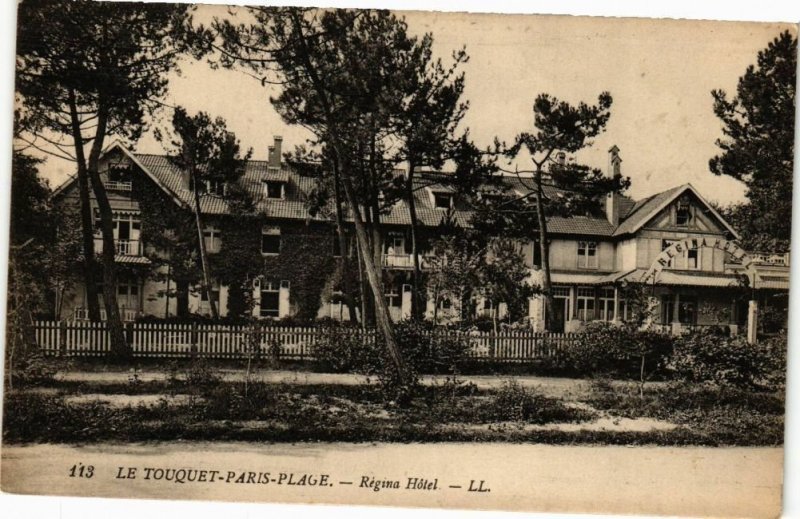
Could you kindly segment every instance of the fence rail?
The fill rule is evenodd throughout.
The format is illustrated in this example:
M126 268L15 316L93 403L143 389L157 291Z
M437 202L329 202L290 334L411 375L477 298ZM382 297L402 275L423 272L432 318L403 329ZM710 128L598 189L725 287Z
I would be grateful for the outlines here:
M176 358L198 356L220 359L245 358L250 355L290 360L315 360L315 345L325 332L325 327L299 327L147 323L127 323L125 327L126 338L136 358ZM468 357L479 361L522 362L554 357L568 344L574 340L574 334L536 333L524 331L510 331L501 333L442 330L431 333L463 337L469 344ZM36 321L35 334L39 346L46 355L77 357L94 357L106 355L110 350L110 339L105 322L73 321ZM374 341L376 332L372 330L349 329L345 332L361 337L366 341Z

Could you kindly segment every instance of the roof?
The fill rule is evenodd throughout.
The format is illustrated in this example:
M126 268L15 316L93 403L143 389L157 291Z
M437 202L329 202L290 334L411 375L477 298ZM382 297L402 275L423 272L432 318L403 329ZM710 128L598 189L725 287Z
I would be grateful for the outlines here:
M266 160L248 160L245 166L245 171L239 182L254 200L257 210L271 218L282 219L332 221L335 211L332 203L313 217L309 214L307 200L316 187L317 178L303 175L287 167L271 168ZM548 219L548 231L554 235L573 235L612 238L628 235L636 232L685 191L690 191L702 201L732 235L738 236L730 226L702 197L691 185L686 184L656 194L637 202L625 196L619 197L621 223L615 227L604 217L552 217ZM165 155L134 153L117 141L103 152L119 149L124 153L177 203L188 208L194 205L193 195L181 170ZM435 206L431 193L456 193L450 174L438 172L417 172L414 178L414 200L419 225L433 228L442 223L448 212ZM533 183L531 179L515 176L501 176L499 187L492 187L489 191L511 191L522 197L532 195ZM382 224L410 226L411 220L408 203L401 199L382 213ZM230 207L225 198L212 194L202 194L200 200L201 213L212 215L228 214ZM469 226L473 210L455 195L453 217L459 226ZM286 184L285 197L281 199L270 199L265 196L265 181L278 181ZM544 184L543 193L546 198L557 198L564 195L556 186ZM58 193L76 179L72 177L54 192ZM352 214L346 214L346 220L352 221Z
M738 234L725 220L702 196L691 184L685 184L653 195L645 199L635 203L623 220L615 230L613 235L618 236L635 233L660 212L685 192L690 192L697 197L726 229L729 233L738 238Z
M658 274L655 284L662 285L685 286L726 287L736 287L740 286L740 277L736 274L704 272L677 271L665 269ZM641 282L648 273L648 269L636 269L618 278L619 281Z

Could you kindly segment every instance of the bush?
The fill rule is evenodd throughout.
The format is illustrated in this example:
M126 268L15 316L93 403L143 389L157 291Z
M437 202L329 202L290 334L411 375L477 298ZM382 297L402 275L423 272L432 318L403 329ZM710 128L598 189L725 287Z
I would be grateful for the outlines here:
M222 382L222 378L205 358L199 357L191 362L184 371L183 377L185 385L201 394L206 394L212 391ZM172 366L170 370L169 383L172 387L177 387L181 385L176 366Z
M768 387L782 390L785 386L786 380L787 360L788 338L785 330L776 335L765 339L758 343L758 349L765 362L764 371L761 381Z
M47 384L52 382L57 370L54 362L45 358L41 351L37 348L29 348L23 355L19 355L13 359L13 366L7 357L6 384L12 383L14 387L23 386L37 386Z
M347 326L336 322L332 322L321 330L320 336L314 346L314 354L317 360L325 369L335 372L364 372L370 361L370 357L374 355L374 346L368 344L360 330L351 326Z
M561 360L565 367L583 376L606 376L638 380L642 382L659 373L664 373L666 365L673 348L673 337L647 330L640 330L624 324L616 324L598 321L589 323L573 342L563 349Z
M694 382L711 382L719 384L729 384L739 387L752 387L765 380L772 372L776 363L772 356L784 350L773 343L761 346L748 344L745 338L741 336L733 338L705 331L700 331L677 338L670 364L671 368L679 379ZM770 354L771 349L778 350Z
M595 413L568 407L558 400L541 395L529 388L522 387L515 379L506 382L487 400L478 405L478 413L482 422L503 421L511 421L541 424L556 422L578 422L593 418Z

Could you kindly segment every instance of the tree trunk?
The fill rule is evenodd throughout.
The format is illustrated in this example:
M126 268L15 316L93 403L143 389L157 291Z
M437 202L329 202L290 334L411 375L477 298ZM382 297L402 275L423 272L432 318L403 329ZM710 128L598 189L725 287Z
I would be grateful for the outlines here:
M83 268L86 293L88 316L91 321L100 321L100 308L98 299L94 244L94 226L89 189L89 183L84 148L84 144L77 112L76 100L74 90L70 89L68 94L69 102L72 134L75 146L80 203L80 208L82 228L82 240L84 260Z
M338 120L335 116L328 100L326 86L319 76L316 69L310 61L300 14L292 12L290 16L293 27L302 49L299 58L303 61L303 65L311 80L314 88L319 96L334 154L334 159L340 172L347 202L353 213L357 243L362 255L364 267L371 288L376 306L376 317L390 356L399 374L405 385L410 385L409 374L396 342L383 293L381 278L377 269L371 258L368 239L356 198L354 187L347 171L342 168L345 155L338 133Z
M408 374L402 355L395 340L387 306L383 293L383 285L377 269L370 254L368 239L360 214L355 196L354 189L350 180L343 171L342 182L349 206L354 209L354 221L358 245L362 253L364 268L372 291L376 309L376 320L391 358L400 376L407 382Z
M195 221L198 238L198 249L200 254L203 279L203 284L202 289L209 303L212 318L216 320L219 316L216 301L214 300L208 262L203 233L203 228L201 216L200 197L198 186L199 181L196 174L192 170L193 180L193 190ZM191 168L194 169L194 164Z
M93 142L89 156L87 169L100 213L103 244L102 257L103 269L103 296L107 317L107 323L111 344L110 359L115 360L126 360L131 357L132 351L127 343L117 302L117 277L115 260L116 246L113 233L113 213L104 186L101 181L99 171L99 160L103 145L108 117L108 110L101 98L98 113L96 135Z
M409 160L408 166L409 168L408 176L406 180L406 194L409 211L411 226L411 237L412 269L412 303L411 314L413 319L417 320L421 319L423 315L422 308L422 302L423 296L421 288L421 272L418 245L418 222L414 197L413 180L414 169L415 167L414 161Z
M357 322L355 305L352 294L352 286L348 275L350 268L352 268L349 255L349 250L344 229L344 216L342 206L340 180L337 166L334 163L334 186L335 212L337 231L337 238L339 241L339 248L342 261L342 292L346 297L344 300L347 305L351 322Z
M539 235L541 258L541 265L544 273L542 289L545 297L545 330L552 331L553 310L554 306L549 259L549 248L546 218L542 204L543 195L542 184L541 167L537 167L535 179L536 185L535 197L536 203L536 210L539 229Z

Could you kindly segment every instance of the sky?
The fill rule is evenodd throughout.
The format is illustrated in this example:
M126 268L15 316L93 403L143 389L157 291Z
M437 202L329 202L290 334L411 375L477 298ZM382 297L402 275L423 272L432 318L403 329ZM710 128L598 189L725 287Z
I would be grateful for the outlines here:
M724 204L743 201L744 185L730 178L714 176L708 169L708 160L718 152L714 141L721 136L721 125L712 110L711 89L720 88L733 93L739 76L756 60L756 53L783 30L796 28L788 24L562 16L440 13L413 11L403 13L413 34L433 33L435 54L447 60L453 50L466 46L470 61L462 67L466 75L465 97L471 105L461 129L468 127L475 142L485 148L496 138L510 143L518 133L533 130L532 102L538 93L547 93L570 102L595 102L601 91L610 91L614 100L606 131L576 158L584 163L606 169L608 149L615 144L621 149L622 172L633 181L628 194L637 199L685 183L692 183L707 199ZM277 87L263 87L259 81L239 71L211 70L205 62L184 61L180 75L172 74L166 105L183 105L191 112L202 110L224 118L246 147L254 148L254 159L264 159L274 134L284 136L284 151L304 142L308 135L304 129L284 125L269 103L269 96L277 94ZM75 171L71 163L50 159L42 170L54 187ZM140 152L163 153L163 147L149 133L133 146ZM195 17L202 22L227 13L223 6L200 6ZM529 169L530 159L523 154L507 168ZM168 110L160 115L164 122L171 116Z

